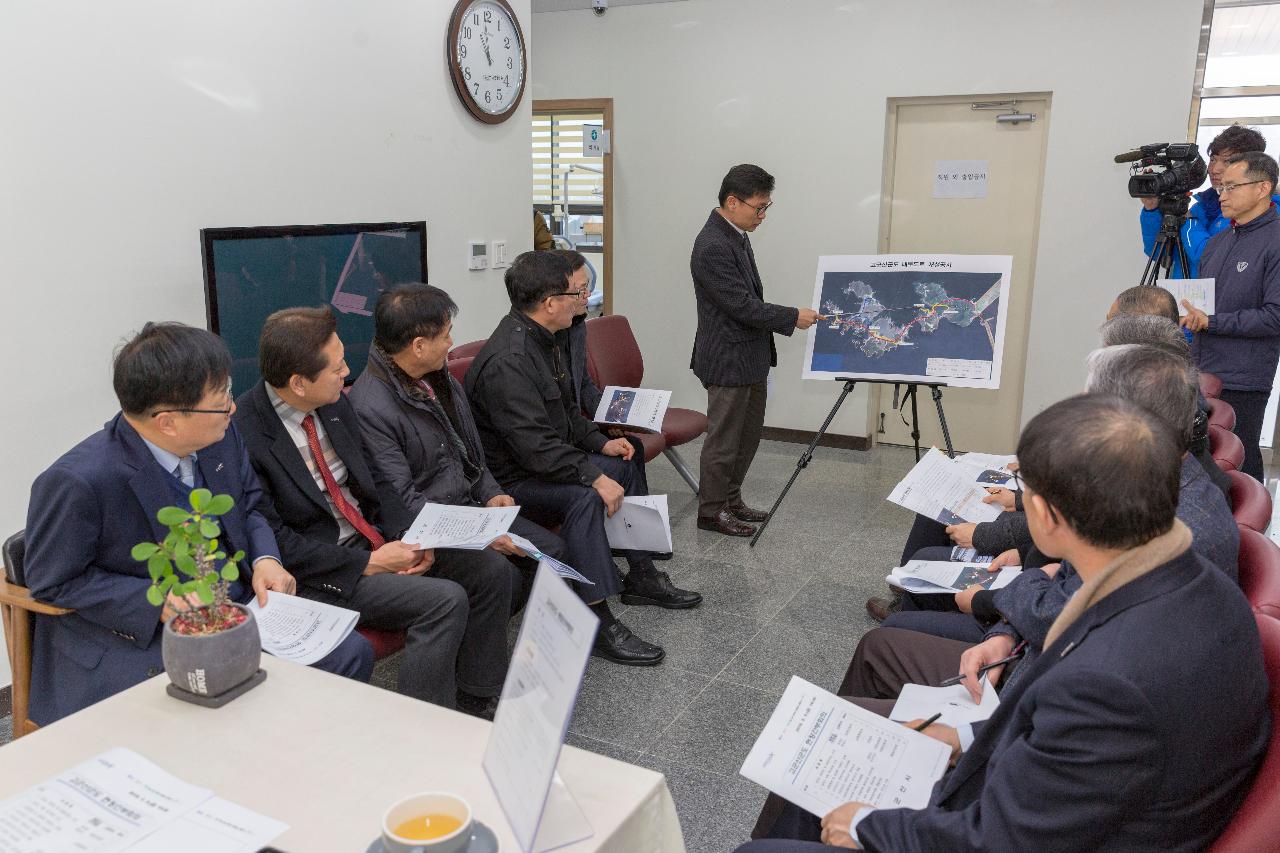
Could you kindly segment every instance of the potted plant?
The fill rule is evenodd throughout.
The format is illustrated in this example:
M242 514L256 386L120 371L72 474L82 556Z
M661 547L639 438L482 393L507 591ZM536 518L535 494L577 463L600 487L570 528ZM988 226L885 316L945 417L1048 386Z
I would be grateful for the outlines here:
M170 531L161 542L143 542L132 547L132 558L147 564L152 582L146 593L148 603L160 607L173 596L181 605L163 626L162 655L171 683L166 687L171 696L209 707L220 707L260 683L267 675L260 669L261 639L251 611L229 598L229 585L240 577L237 562L245 556L240 550L228 557L219 542L221 529L217 518L235 506L231 495L215 495L201 487L190 492L188 509L171 506L159 509L156 519Z

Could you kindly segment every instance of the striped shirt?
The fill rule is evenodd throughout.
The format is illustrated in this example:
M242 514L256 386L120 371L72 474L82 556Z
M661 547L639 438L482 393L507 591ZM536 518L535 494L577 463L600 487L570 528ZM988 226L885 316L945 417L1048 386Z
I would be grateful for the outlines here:
M337 508L327 490L322 476L313 458L302 423L308 413L294 408L282 399L269 384L264 383L269 399L303 459L317 487L325 497L330 511L339 527L338 544L346 545L357 539L364 540ZM359 511L359 503L347 487L347 471L345 464L335 451L319 417L312 416L318 441L326 463L346 502Z

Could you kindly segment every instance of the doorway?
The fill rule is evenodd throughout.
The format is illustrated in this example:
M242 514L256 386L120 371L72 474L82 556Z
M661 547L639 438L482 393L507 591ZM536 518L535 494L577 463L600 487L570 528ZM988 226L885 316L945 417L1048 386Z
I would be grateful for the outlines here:
M886 162L879 245L880 253L944 253L1013 256L999 390L948 388L942 393L945 412L955 450L1012 453L1020 430L1023 384L1051 96L1046 93L1014 95L889 99L886 127ZM910 404L894 410L892 387L875 386L870 430L879 444L911 445ZM938 166L944 161L979 161L985 164L985 189L968 197L936 197ZM921 445L944 447L943 435L927 388L919 396Z

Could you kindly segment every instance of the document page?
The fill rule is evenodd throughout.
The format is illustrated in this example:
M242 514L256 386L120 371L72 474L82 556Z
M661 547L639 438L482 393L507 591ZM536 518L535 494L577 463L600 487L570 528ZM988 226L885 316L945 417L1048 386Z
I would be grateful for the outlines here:
M482 764L522 851L532 850L557 764L599 622L577 595L545 565L540 565L507 675Z
M177 850L186 853L255 853L289 829L289 824L255 813L235 803L216 797L212 798L128 848L128 853L172 853Z
M275 591L268 591L268 605L261 607L256 597L246 606L254 613L264 651L276 657L304 665L309 665L322 659L336 648L354 629L360 616L359 612Z
M606 386L594 417L597 423L623 426L654 432L660 432L671 395L671 391Z
M977 583L990 590L999 589L1007 585L1021 573L1021 566L1008 566L995 573L988 571L989 562L985 564L936 561L912 560L902 567L895 568L886 579L890 585L914 592L930 592L953 593L962 591Z
M936 448L931 448L891 492L887 500L948 525L969 522L976 523L994 520L1002 510L996 505L983 503L984 494L974 488L973 473L968 467L953 460Z
M942 714L939 722L953 727L989 719L1000 705L997 691L984 676L981 703L974 703L965 684L937 687L912 684L904 685L889 717L893 721L927 720L938 712Z
M1158 281L1158 285L1172 294L1177 302L1179 315L1184 317L1187 313L1187 309L1181 304L1184 299L1188 301L1196 308L1213 317L1216 311L1216 279L1163 279Z
M605 529L611 548L626 550L630 549L664 553L672 551L672 540L666 495L625 496L619 510L605 520Z
M481 508L427 503L422 508L412 525L402 538L405 543L415 545L421 548L441 548L482 549L507 532L519 512L519 507Z
M542 552L529 540L516 534L508 533L510 540L528 555L547 565L554 573L565 579L579 583L594 585L593 581L589 580L575 569L559 560Z
M741 768L740 774L817 816L823 816L846 802L861 802L879 808L921 808L927 804L934 782L941 777L949 762L949 746L863 709L794 675L780 702Z

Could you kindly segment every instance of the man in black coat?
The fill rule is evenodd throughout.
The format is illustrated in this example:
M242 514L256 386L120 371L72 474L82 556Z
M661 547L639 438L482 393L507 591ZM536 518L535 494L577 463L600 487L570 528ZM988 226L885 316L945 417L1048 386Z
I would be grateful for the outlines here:
M756 452L763 428L769 370L778 363L773 333L788 335L811 326L819 319L814 309L785 307L763 301L763 286L748 237L764 220L774 186L774 178L758 166L746 164L733 167L722 181L718 202L696 239L690 259L697 306L698 323L690 366L708 392L708 431L701 450L698 527L733 536L752 536L756 530L749 522L763 521L768 514L744 504L740 489Z
M361 438L355 410L341 392L348 370L333 316L327 309L295 308L274 313L264 324L258 349L263 380L239 398L235 419L264 490L263 513L272 526L284 559L294 566L300 596L359 611L361 626L408 632L397 687L403 694L491 718L507 667L506 624L520 575L504 558L477 558L482 552L421 550L398 540L413 520Z
M577 590L602 622L593 653L624 666L659 664L664 650L637 637L611 613L606 598L621 591L623 603L681 609L698 606L701 595L674 587L666 573L657 570L647 552L624 551L631 572L621 583L604 527L605 518L618 510L625 495L641 495L634 445L622 438L609 439L582 412L575 398L569 365L555 334L570 327L576 309L577 293L570 290L570 262L555 252L531 252L520 255L505 274L512 306L474 360L466 376L466 390L493 475L533 520L560 523L569 563L593 583Z

